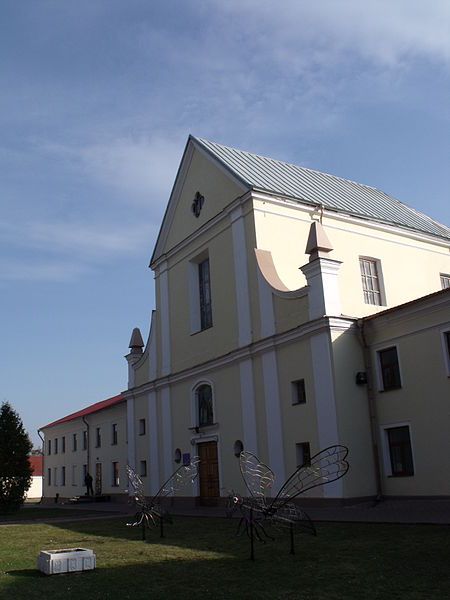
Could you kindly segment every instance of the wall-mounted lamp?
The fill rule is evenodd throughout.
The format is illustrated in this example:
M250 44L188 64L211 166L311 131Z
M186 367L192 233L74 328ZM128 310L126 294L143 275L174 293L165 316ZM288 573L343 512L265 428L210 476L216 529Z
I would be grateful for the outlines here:
M367 373L363 371L361 371L356 373L355 381L356 385L366 385L367 383Z

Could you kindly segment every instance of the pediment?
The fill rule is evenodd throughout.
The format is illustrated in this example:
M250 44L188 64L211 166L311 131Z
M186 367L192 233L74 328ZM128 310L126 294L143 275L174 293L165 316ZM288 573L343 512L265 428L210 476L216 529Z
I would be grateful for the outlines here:
M216 159L211 155L190 135L185 149L166 210L150 265L151 266L162 256L166 254L180 243L198 230L222 211L238 197L250 188Z

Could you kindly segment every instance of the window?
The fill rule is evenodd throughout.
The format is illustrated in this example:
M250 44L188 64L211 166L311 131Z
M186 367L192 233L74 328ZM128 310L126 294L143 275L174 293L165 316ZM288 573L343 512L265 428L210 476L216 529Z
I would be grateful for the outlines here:
M86 476L88 472L87 468L87 464L83 464L83 484L85 484Z
M65 486L66 484L66 470L65 466L62 466L61 469L61 486Z
M450 274L440 274L441 288L444 289L450 288Z
M302 404L306 403L305 379L302 379L291 382L292 390L292 405Z
M391 472L391 476L410 476L414 475L413 463L411 446L409 426L405 426L390 428L385 430L387 435L389 449L389 453Z
M87 430L84 430L83 433L83 450L87 450L88 442L88 435Z
M176 463L180 463L182 458L182 456L181 449L177 448L174 453L174 460Z
M214 424L213 414L212 393L211 385L203 384L198 387L196 391L197 411L198 426L200 427Z
M47 485L50 486L52 485L52 479L51 474L52 476L51 468L48 468L47 471Z
M392 347L379 351L378 354L382 385L382 390L385 391L401 388L401 383L399 366L397 352L397 347Z
M54 454L57 454L58 452L58 438L55 438L54 443Z
M74 452L77 451L77 435L75 432L72 436L72 449Z
M72 482L72 486L76 486L76 472L77 470L76 465L72 465L72 477L71 475Z
M54 486L57 486L58 484L57 472L57 468L55 466L54 469L53 474Z
M119 463L117 462L113 462L112 465L112 486L114 487L118 487L119 485Z
M96 447L101 447L101 429L102 428L98 427L96 429Z
M442 340L444 355L444 359L447 375L448 376L450 376L450 331L445 331L443 332L442 333Z
M211 300L210 277L210 272L209 257L198 264L199 297L200 307L200 327L202 330L212 327L212 313Z
M310 443L308 442L296 443L296 456L297 468L304 466L310 466L311 462Z
M115 424L112 424L112 442L111 440L112 445L117 445L118 441L118 435L117 424L113 423Z
M140 463L140 476L143 477L147 476L147 461L145 460L141 460Z
M65 441L65 437L64 435L61 439L61 452L64 453L65 453L66 448Z
M382 305L379 275L378 261L374 259L361 257L359 259L364 301L366 304L377 305Z
M51 455L52 451L52 447L51 440L48 440L48 455Z
M145 435L146 431L146 421L143 417L142 419L139 419L139 435Z

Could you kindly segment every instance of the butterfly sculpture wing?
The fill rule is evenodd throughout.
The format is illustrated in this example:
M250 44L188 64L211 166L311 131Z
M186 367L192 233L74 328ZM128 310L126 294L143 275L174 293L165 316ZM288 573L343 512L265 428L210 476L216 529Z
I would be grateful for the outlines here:
M330 483L339 479L345 475L349 469L349 465L346 459L348 452L348 448L342 445L333 445L321 451L312 457L307 465L299 467L285 483L269 506L269 510L274 513L279 511L293 499L297 496L313 488Z
M129 482L133 490L135 499L138 506L145 507L147 503L145 496L144 489L144 485L141 479L130 465L126 465L126 470Z
M258 510L263 510L267 503L266 496L271 489L274 483L275 475L268 465L261 463L258 457L249 452L243 451L240 455L240 469L245 484L252 497L251 506Z
M193 457L189 465L184 465L180 466L162 486L152 500L152 504L158 501L158 499L174 494L179 491L189 483L192 483L198 475L198 466L200 462L200 457Z

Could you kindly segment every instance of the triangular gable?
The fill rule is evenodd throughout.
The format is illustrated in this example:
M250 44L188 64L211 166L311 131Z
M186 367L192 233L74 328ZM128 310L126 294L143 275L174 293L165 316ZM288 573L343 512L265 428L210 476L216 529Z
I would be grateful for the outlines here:
M211 153L202 143L193 136L189 136L175 180L150 263L150 267L160 257L197 230L221 211L235 199L250 189L251 187L218 158ZM198 217L194 214L192 207L197 193L205 198Z

